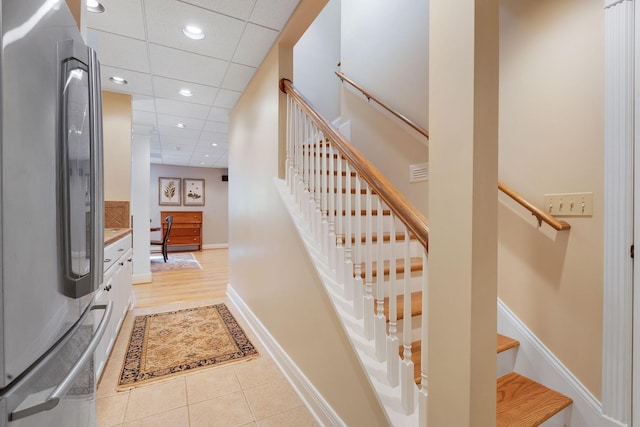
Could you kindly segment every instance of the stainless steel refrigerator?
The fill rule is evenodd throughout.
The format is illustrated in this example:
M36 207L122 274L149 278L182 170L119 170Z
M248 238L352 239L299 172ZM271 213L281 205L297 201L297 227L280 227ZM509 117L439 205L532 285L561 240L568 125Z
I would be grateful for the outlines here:
M109 320L110 305L96 306L93 301L95 292L102 281L103 243L102 143L100 83L96 55L83 42L75 22L64 0L2 0L0 8L1 35L0 68L0 266L0 427L87 427L96 425L95 404L96 380L92 363L93 353Z

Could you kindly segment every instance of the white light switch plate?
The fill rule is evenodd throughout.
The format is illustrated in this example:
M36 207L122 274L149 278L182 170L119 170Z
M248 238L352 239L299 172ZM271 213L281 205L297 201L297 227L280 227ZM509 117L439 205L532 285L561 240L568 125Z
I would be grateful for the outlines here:
M592 216L593 212L593 196L591 192L585 192L581 193L546 194L544 194L544 207L545 211L554 216Z

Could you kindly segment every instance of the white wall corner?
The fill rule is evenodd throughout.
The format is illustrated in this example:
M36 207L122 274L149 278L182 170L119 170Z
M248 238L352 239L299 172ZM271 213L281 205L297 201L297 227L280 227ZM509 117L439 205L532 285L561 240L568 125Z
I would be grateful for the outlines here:
M152 275L153 274L149 273L147 274L138 274L132 275L132 284L152 283Z
M324 426L347 427L344 422L308 379L255 315L233 288L231 284L227 284L227 295L232 303L238 310L253 332L260 340L278 366L319 424Z

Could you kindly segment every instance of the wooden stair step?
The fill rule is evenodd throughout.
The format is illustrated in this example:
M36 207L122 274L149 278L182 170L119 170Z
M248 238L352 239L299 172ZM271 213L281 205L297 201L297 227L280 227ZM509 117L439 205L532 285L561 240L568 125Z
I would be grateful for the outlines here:
M391 211L389 210L382 210L382 215L385 216L389 216L391 215ZM372 213L371 211L372 216L377 216L378 214L378 210L376 209L372 209ZM355 216L356 214L356 210L354 209L350 211L350 216ZM366 210L362 209L360 213L362 217L363 216L366 216ZM342 216L345 216L347 212L346 210L342 210L341 213ZM339 215L339 211L335 210L335 215Z
M524 376L511 372L497 380L497 416L496 427L531 427L538 426L571 404L572 399Z
M499 334L497 334L497 353L500 353L519 346L520 345L519 341L509 337Z
M420 384L421 378L420 372L421 368L421 341L415 341L411 343L412 351L411 359L414 364L414 379L416 384ZM513 339L497 333L497 340L496 353L500 353L509 349L520 345L519 341ZM413 310L414 294L419 294L420 307L421 305L421 292L416 292L411 294L412 308L412 314ZM403 346L399 346L399 354L402 359L404 350ZM538 424L523 424L523 426L533 426ZM504 345L508 340L508 347ZM398 315L400 315L400 309L398 309ZM512 424L503 424L506 426ZM516 425L520 424L513 424Z
M352 177L356 177L358 173L354 172L350 172L349 176ZM342 171L341 174L342 177L346 177L347 176L347 172L346 171ZM334 176L337 176L339 172L335 171L333 173ZM328 169L326 172L327 175L331 175L331 173Z
M422 314L422 291L418 291L410 294L411 313L411 317L417 316ZM396 295L397 307L397 320L404 319L404 295ZM389 297L384 297L384 314L388 323L389 319Z
M405 242L405 233L401 232L396 232L396 242ZM390 242L391 238L391 235L388 231L383 234L383 239L382 241L386 243ZM378 239L377 233L372 233L372 243L377 243ZM366 234L362 234L360 239L361 243L366 243ZM355 243L357 239L355 234L353 234L350 242ZM411 234L409 239L412 241L417 240L415 236Z
M415 272L422 271L422 257L410 257L410 272ZM396 274L404 274L404 258L396 259ZM383 268L383 272L385 276L389 274L390 270L390 261L385 259ZM377 262L372 262L372 277L377 277L378 269ZM366 275L365 266L363 266L361 277L365 278ZM354 267L354 275L355 273L355 265Z

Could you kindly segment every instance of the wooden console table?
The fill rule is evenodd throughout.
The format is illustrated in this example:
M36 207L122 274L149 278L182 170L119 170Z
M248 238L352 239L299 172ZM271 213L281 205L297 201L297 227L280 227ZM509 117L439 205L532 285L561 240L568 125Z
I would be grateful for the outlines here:
M202 211L161 211L161 221L162 223L163 237L166 232L167 225L166 220L166 216L173 216L172 227L167 243L167 247L184 246L198 246L198 250L202 251Z

